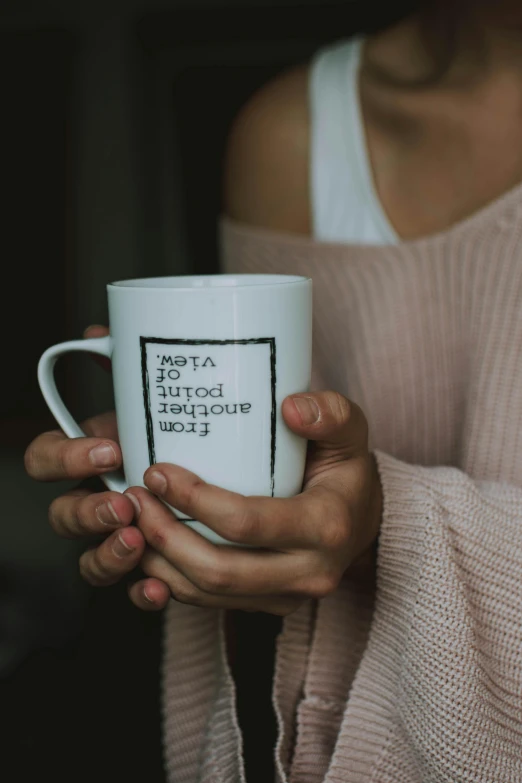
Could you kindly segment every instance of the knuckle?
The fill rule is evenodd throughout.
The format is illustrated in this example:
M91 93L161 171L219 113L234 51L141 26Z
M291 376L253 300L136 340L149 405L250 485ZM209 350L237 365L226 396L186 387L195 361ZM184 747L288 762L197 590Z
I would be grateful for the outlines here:
M183 488L180 499L182 504L183 509L189 510L197 507L199 502L202 490L205 484L202 480L195 478Z
M165 534L161 528L153 527L150 532L147 532L147 538L148 542L153 549L160 553L166 552L167 544L167 539Z
M65 440L61 443L57 454L60 470L63 476L67 478L75 476L74 464L75 446L74 441Z
M336 551L345 548L350 538L350 523L348 511L344 500L340 498L337 499L331 498L329 502L323 505L323 523L320 529L320 540L322 548L331 551Z
M51 527L53 531L59 535L63 534L62 522L59 513L60 499L56 499L51 502L48 511L48 520Z
M63 437L62 433L58 430L54 430L43 433L30 443L25 452L24 457L24 466L27 473L31 478L38 480L47 480L46 475L49 471L49 467L52 463L56 448L56 444L61 442Z
M64 518L63 505L63 498L56 498L50 505L48 511L48 521L54 533L63 538L70 539L74 538L72 532L67 525Z
M27 473L32 479L39 479L42 471L42 446L45 440L52 436L56 435L56 432L49 432L47 433L43 433L30 443L25 452L24 457L24 466Z
M256 537L259 530L259 515L255 510L248 502L247 498L242 498L239 502L235 511L231 516L227 528L227 537L234 542L241 543L247 542Z
M331 414L336 423L340 424L344 424L350 420L352 412L352 406L346 397L337 392L328 392L326 401L328 405Z
M25 451L24 458L24 465L25 471L30 478L38 479L40 475L40 467L41 463L40 454L40 447L43 439L47 437L50 433L44 433L33 440L28 446Z
M33 479L37 477L37 459L36 459L34 442L27 447L24 456L24 465L26 473Z
M90 552L90 557L86 560L87 564L87 572L89 577L88 581L95 586L99 586L107 584L114 580L115 576L113 570L104 561L99 549L95 549Z
M327 510L325 507L325 501L324 492L318 487L315 487L305 495L300 496L295 500L300 500L302 507L301 515L308 524L313 525L322 525L324 520L327 515Z
M96 511L93 506L88 497L82 498L74 502L71 511L72 522L77 529L79 533L87 534L98 533L99 522L97 526Z
M68 503L66 516L62 511L62 527L71 533L75 533L79 535L83 535L91 532L86 522L86 515L85 504L79 499L74 499L70 498Z
M321 529L321 544L323 549L330 551L337 551L345 547L349 536L344 519L334 517L327 520L323 525Z
M83 580L89 584L96 587L99 583L96 577L95 571L92 569L91 553L87 551L80 559L79 564L79 568L80 574Z
M107 585L106 581L100 578L95 572L91 570L87 567L80 568L80 573L83 580L88 584L93 587L101 587Z
M306 588L306 593L307 597L317 600L323 599L333 594L337 590L340 581L336 574L332 573L326 573L316 577L310 581Z
M313 597L319 599L326 598L338 589L340 580L337 574L329 573L316 580L316 582L313 586Z
M84 558L82 557L79 562L79 570L81 578L85 581L89 583L90 583L90 573L84 561Z
M227 568L220 564L216 564L208 568L197 577L197 586L204 592L214 594L225 594L230 593L233 588L234 582L233 576Z

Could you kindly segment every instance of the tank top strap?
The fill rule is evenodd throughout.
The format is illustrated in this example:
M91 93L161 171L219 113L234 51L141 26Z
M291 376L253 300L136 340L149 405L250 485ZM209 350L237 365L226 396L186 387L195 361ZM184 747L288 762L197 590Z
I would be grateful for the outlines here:
M337 43L320 50L315 56L311 65L309 92L312 134L310 161L311 171L311 199L314 233L316 240L362 244L396 244L399 240L384 211L375 187L367 145L359 94L359 75L364 39L356 38Z

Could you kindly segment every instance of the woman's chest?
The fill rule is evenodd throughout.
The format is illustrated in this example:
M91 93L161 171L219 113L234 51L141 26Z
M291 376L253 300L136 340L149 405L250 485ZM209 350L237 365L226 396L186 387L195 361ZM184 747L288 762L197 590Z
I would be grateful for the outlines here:
M225 234L225 257L230 270L251 273L305 274L314 280L314 388L333 388L360 404L369 419L372 446L415 464L460 466L474 477L520 481L519 459L522 443L522 188L470 221L439 237L388 247L368 247L318 243L289 237L237 231Z
M314 385L318 388L334 388L360 404L369 419L373 446L414 464L460 466L476 477L515 480L513 456L522 446L522 257L516 247L495 246L491 236L488 242L449 253L443 244L431 254L409 256L402 250L400 258L383 261L318 269L314 275L315 301L314 332Z

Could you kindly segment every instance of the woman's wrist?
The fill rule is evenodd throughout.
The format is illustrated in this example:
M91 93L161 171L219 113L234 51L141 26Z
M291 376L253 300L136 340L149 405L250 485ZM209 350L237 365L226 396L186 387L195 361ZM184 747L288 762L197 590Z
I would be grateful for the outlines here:
M371 522L373 533L372 543L376 542L379 536L382 524L384 508L384 502L383 489L378 466L377 459L372 452L371 457L373 478L372 485L372 490L370 500L370 510L369 515Z
M356 540L357 542L355 554L356 559L368 553L377 543L382 523L383 509L384 502L382 485L378 468L377 461L373 453L368 456L368 469L370 473L368 496L368 501L364 510L359 519L354 520L354 524L357 529Z

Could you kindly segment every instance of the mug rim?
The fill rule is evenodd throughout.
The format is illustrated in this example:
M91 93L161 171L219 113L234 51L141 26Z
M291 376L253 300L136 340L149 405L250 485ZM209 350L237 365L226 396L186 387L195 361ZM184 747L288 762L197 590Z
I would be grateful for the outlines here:
M299 285L312 282L310 277L294 275L276 274L215 274L211 275L189 275L140 278L116 281L108 284L106 289L122 290L145 291L213 291L211 292L267 288ZM169 281L177 283L168 285Z

